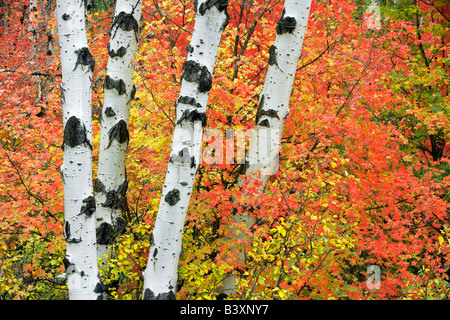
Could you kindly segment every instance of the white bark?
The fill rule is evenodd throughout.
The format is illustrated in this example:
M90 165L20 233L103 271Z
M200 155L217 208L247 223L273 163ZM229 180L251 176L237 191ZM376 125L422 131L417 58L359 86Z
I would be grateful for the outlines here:
M263 89L260 95L260 104L257 112L253 134L250 140L248 155L248 165L244 172L251 173L256 178L256 172L261 173L261 180L265 186L269 177L278 170L278 157L285 120L289 114L289 102L293 87L294 80L299 60L301 56L304 36L306 31L310 8L311 0L286 0L282 15L277 25L277 35L274 43L270 50L269 66Z
M177 288L177 273L179 257L182 246L182 236L184 224L196 173L200 165L201 157L201 149L203 129L206 123L206 109L215 61L222 33L228 21L228 15L226 11L228 0L201 0L197 2L195 26L190 44L187 49L188 55L183 67L182 85L180 95L176 102L176 115L177 121L173 135L171 155L166 172L166 176L154 229L150 241L151 245L148 263L144 275L144 288L143 299L174 299Z
M29 22L28 31L32 33L33 34L33 38L35 38L35 32L36 22L38 18L38 13L37 0L32 0L30 1L29 12ZM24 12L23 12L24 14L26 13Z
M38 7L37 9L37 0L31 0L30 3L30 14L33 14L36 10L37 12Z
M311 0L286 0L281 18L278 22L276 39L270 50L269 67L261 94L253 132L249 142L249 146L244 169L244 179L239 178L237 186L242 186L245 178L249 177L262 183L255 195L262 192L268 180L278 169L278 157L285 120L289 113L289 103L298 62L300 58L310 10ZM248 230L256 222L254 217L244 214L237 214L233 217L235 222L241 224ZM224 280L221 292L228 295L234 292L235 276L231 275ZM241 262L245 262L245 251L241 248L236 247L237 255ZM242 240L247 237L243 232L238 234L233 231L235 239Z
M61 171L64 188L66 252L65 264L69 291L69 299L74 300L82 299L91 300L99 298L98 288L102 285L99 283L96 253L95 220L94 214L95 206L92 188L92 159L91 88L92 74L95 64L94 60L88 49L85 26L84 4L82 0L57 0L57 13L61 62L62 82L61 86L64 133L63 147L64 151L64 159Z
M380 8L377 2L378 1L371 1L365 12L365 13L371 15L368 17L364 17L365 21L368 28L373 30L377 30L381 29L381 15Z
M97 179L94 185L94 190L96 194L97 246L98 257L103 258L109 247L120 233L125 225L123 214L126 208L126 193L127 189L126 168L126 153L129 137L128 128L131 102L134 96L136 89L133 82L134 70L133 64L138 45L139 22L142 14L142 0L118 0L115 9L115 14L111 31L111 36L108 46L109 59L107 66L107 73L104 85L104 104L101 116L101 132Z

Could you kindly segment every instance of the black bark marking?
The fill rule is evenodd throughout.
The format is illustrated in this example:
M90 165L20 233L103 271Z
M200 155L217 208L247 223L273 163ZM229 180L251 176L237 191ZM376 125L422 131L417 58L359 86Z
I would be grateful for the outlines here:
M200 76L199 80L198 91L204 93L202 92L207 92L211 90L212 86L212 76L207 67L205 66L203 66L201 70Z
M125 196L128 188L128 182L127 180L123 180L125 181L120 185L119 186L117 190L117 193L122 196Z
M262 109L264 107L265 99L265 95L262 95L261 98L259 105L259 109Z
M126 180L116 189L118 190L112 190L108 191L106 195L106 199L105 203L102 204L103 207L109 207L113 209L121 208L124 210L126 207L126 194L128 187L128 183ZM105 188L104 185L103 188Z
M206 10L208 10L212 8L214 5L220 11L218 12L222 12L228 8L229 2L228 0L208 0L200 5L199 12L202 16L206 13Z
M121 217L117 217L116 219L115 228L116 236L121 235L125 229L126 225L127 225L126 221L122 218Z
M110 48L110 42L108 42L107 47L108 53L111 58L118 57L122 58L123 57L124 57L128 49L122 46L119 49L115 50Z
M268 119L264 119L266 120L261 120L263 121L259 122L259 126L268 127L270 127L270 124Z
M67 260L67 262L64 262L65 268L65 273L68 274L75 273L77 272L77 268L76 268L75 264L74 264Z
M161 293L156 296L152 290L147 288L148 289L145 289L143 297L143 300L176 300L174 291L169 290L169 291L165 293Z
M115 205L117 196L116 195L116 191L114 190L112 190L108 192L106 196L106 200L105 203L102 204L103 207L111 207L111 208Z
M94 290L95 293L101 293L105 291L105 287L101 282L97 282L95 287Z
M65 12L62 16L62 18L65 22L66 21L70 19L70 15L66 13Z
M199 79L199 75L201 71L201 65L195 61L189 60L183 64L182 71L183 69L182 79L183 79L190 82L197 82Z
M156 248L155 247L153 254L153 258L157 258L156 257L158 253L158 249Z
M108 223L104 222L102 223L101 223L99 227L96 228L96 235L97 243L100 244L105 245L109 245L113 243L115 238L115 231L112 225Z
M91 9L93 4L92 5L93 0L84 0L85 9L86 9L89 13Z
M198 82L198 88L199 92L206 92L210 90L212 86L212 78L211 74L206 66L202 66L202 65L192 60L189 60L184 63L182 68L183 74L181 78L187 81L192 82Z
M271 65L277 64L277 56L276 58L277 47L274 45L272 45L269 50L269 58L268 62L270 66Z
M225 300L228 296L228 295L224 293L221 293L217 295L216 298L218 300Z
M249 161L246 159L243 165L242 165L240 174L246 174L248 169L249 169L250 165Z
M70 224L67 220L65 223L65 231L64 229L66 241L68 243L79 243L81 242L81 238L71 238L71 235Z
M83 200L84 205L82 205L81 209L80 214L85 214L90 217L91 215L95 213L96 207L95 199L93 196L89 196Z
M265 116L272 118L280 119L278 115L278 113L277 111L272 109L267 109L269 110L262 110L260 113L260 117Z
M64 228L65 233L65 237L68 238L69 238L71 234L70 228L70 224L67 220L65 223L65 230Z
M207 120L206 113L202 112L198 112L197 110L192 110L186 109L188 110L185 110L180 118L177 122L177 124L181 123L184 120L194 123L194 121L200 121L202 122L202 126L205 127L207 123Z
M138 41L139 25L138 21L134 18L133 14L124 12L122 10L114 19L112 28L116 26L117 28L121 28L124 31L134 31L135 37ZM115 37L115 33L114 33L113 38Z
M61 168L60 173L61 179L64 185L65 181L65 178L63 170Z
M193 53L194 51L194 49L192 45L191 47L190 43L186 48L187 53Z
M65 91L66 91L63 87L61 83L60 87L61 95L61 99L62 103L66 103L65 98Z
M180 199L180 193L178 189L174 189L170 191L165 195L165 200L170 206L174 206Z
M127 103L130 103L135 97L137 90L135 85L133 83L133 86L130 93L130 97Z
M202 108L201 104L197 103L196 99L192 97L185 96L181 96L177 99L176 104L181 103L189 105L191 105L198 108Z
M64 129L64 134L63 139L62 150L67 145L72 148L85 143L92 149L91 144L87 138L87 134L86 129L83 123L75 116L71 116L68 120Z
M158 295L156 298L156 300L176 300L175 295L173 291L169 290L168 292L159 294Z
M258 123L261 116L261 113L263 109L265 100L265 96L263 95L262 95L260 100L256 115L255 123Z
M107 147L105 148L109 148L111 145L113 140L117 141L121 144L129 141L129 134L126 123L122 118L118 123L113 126L108 133L109 138L109 142Z
M105 78L104 84L104 88L112 90L112 89L116 89L118 93L118 95L121 95L126 93L126 86L125 82L121 79L117 80L112 79L108 74Z
M90 67L90 70L93 72L95 68L95 61L92 55L87 47L84 47L74 52L78 55L74 70L81 64L82 65Z
M105 115L108 117L112 117L116 115L116 114L112 108L113 107L107 107L105 110Z
M106 192L106 188L104 184L103 184L99 178L96 178L94 182L94 187L93 185L94 191L95 192L97 193L102 192Z
M103 295L101 294L99 294L96 299L97 300L104 300L103 297Z
M190 163L190 167L193 168L197 165L196 164L195 158L193 155L190 160L191 160Z
M150 246L156 245L155 244L153 232L151 232L149 238L149 240Z
M124 229L125 229L126 223L124 219L120 217L117 217L114 225L112 225L106 222L101 223L99 227L96 229L96 233L97 243L100 244L106 245L110 245L114 243L116 238L121 235Z
M276 31L279 35L286 33L293 33L296 27L297 23L296 19L293 17L285 17L285 9L283 9L281 18L280 19L277 24Z
M69 272L69 268L72 270L70 271L74 271L74 269L69 267L74 266L74 264L70 262L70 261L66 256L63 260L64 267L66 271L67 274Z
M173 163L190 163L190 156L189 151L187 147L185 147L180 151L179 151L178 155L173 155L171 156L169 161L170 161Z
M143 297L143 300L156 300L154 299L155 297L153 291L147 288L148 289L145 289Z
M197 13L198 11L198 0L194 0L194 12Z
M260 122L261 117L266 116L270 118L275 118L279 120L280 120L279 116L277 111L273 109L264 110L262 109L264 104L264 96L263 94L256 116L256 120L255 122L261 126L269 127L269 120L267 119L263 120Z

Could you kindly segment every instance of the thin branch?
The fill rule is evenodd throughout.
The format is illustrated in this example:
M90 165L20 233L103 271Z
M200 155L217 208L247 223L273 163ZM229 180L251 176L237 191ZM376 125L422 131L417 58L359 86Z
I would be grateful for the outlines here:
M26 184L21 174L19 169L14 162L7 153L5 151L5 155L8 160L12 166L15 170L18 176L21 183L29 195L36 200L44 207L45 207L45 202L43 198L36 194L32 192ZM57 219L56 218L49 210L46 210L46 213L53 218Z
M175 128L175 123L171 118L165 111L164 108L159 105L151 89L149 88L148 87L145 82L142 82L144 86L151 95L153 100L154 101L156 105L170 121Z

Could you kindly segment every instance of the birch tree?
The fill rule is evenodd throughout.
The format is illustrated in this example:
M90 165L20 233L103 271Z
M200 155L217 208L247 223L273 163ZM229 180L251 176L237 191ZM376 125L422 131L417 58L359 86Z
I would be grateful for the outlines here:
M133 80L134 72L133 63L138 45L139 22L142 14L142 0L119 0L116 4L114 17L108 45L109 59L107 65L107 73L104 83L104 103L100 118L101 122L100 145L97 177L94 184L94 188L96 200L96 221L97 247L98 257L103 258L108 251L109 246L115 241L116 236L121 233L125 225L123 216L127 206L126 195L128 184L126 176L126 154L129 138L128 128L131 102L134 97L136 90Z
M365 18L365 22L368 28L373 30L377 30L381 29L381 15L380 8L378 5L377 1L371 1L365 12L365 13L369 15L369 16Z
M302 51L303 41L306 30L311 4L311 0L286 0L276 28L276 37L274 43L269 50L268 70L262 91L259 96L259 106L256 114L255 125L251 135L243 173L238 180L239 188L247 181L259 181L256 193L262 193L268 180L278 169L278 157L285 120L289 114L289 102L293 87L296 70ZM243 226L247 231L255 222L255 217L238 212L233 218L236 223ZM228 295L234 291L235 276L229 275L224 281L221 293ZM246 237L246 233L233 228L232 232L234 240L242 240ZM235 247L239 261L245 262L245 252L243 248Z
M64 158L61 170L61 175L64 186L65 223L64 230L66 241L66 256L64 262L66 270L70 299L75 300L81 299L90 300L101 298L97 264L95 222L95 203L92 186L92 144L91 93L92 75L95 65L95 61L88 48L85 26L85 8L83 0L57 0L57 17L58 23L62 81L61 86L64 134L63 142Z
M218 49L223 31L228 23L227 0L201 0L195 2L196 21L191 41L187 48L187 57L183 67L182 84L180 93L176 102L176 124L173 135L172 147L159 207L154 229L150 238L151 245L148 262L144 275L144 285L143 300L159 300L174 299L177 288L177 271L179 258L182 247L182 234L196 173L200 166L203 129L206 124L206 110L209 93L212 85L212 75Z

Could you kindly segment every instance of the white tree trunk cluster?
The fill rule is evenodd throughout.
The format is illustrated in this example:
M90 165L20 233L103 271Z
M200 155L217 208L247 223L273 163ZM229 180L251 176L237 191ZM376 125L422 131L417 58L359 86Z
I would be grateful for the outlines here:
M133 80L134 72L133 65L139 37L139 23L142 13L142 0L119 0L116 4L108 49L109 57L104 85L104 105L100 115L101 125L99 160L97 178L92 184L92 78L95 62L88 48L85 25L86 0L57 0L57 11L62 77L61 91L62 97L64 136L63 142L64 158L61 173L64 186L66 253L65 263L70 299L101 299L104 288L98 273L97 258L103 258L125 226L124 213L127 209L126 194L128 186L125 161L129 138L128 128L131 102L136 92ZM177 290L178 264L182 246L182 235L196 174L201 163L203 130L206 124L206 110L218 48L224 30L228 23L228 0L195 0L196 21L184 64L180 94L176 102L176 121L171 152L154 229L150 238L150 249L147 267L144 272L143 300L175 299ZM311 0L287 0L276 29L277 35L270 52L268 73L260 97L254 130L251 137L243 174L263 182L258 192L262 192L269 177L278 170L278 157L285 120L289 113L289 102L310 10ZM236 278L230 275L224 282L221 292L227 294L234 292ZM234 215L234 220L249 229L255 221L250 215ZM235 246L239 259L245 263L245 252L239 246ZM241 240L245 234L234 233L234 239ZM237 185L242 186L245 182L241 178Z
M187 49L187 57L183 67L182 84L179 97L176 102L176 124L174 132L171 153L155 225L150 241L151 247L147 267L144 273L144 285L143 300L163 300L174 299L177 287L179 255L182 249L182 234L196 173L200 165L203 129L206 124L206 109L209 93L212 83L212 76L217 53L223 31L228 22L227 8L228 0L199 0L195 9L196 15L195 26L190 43Z

